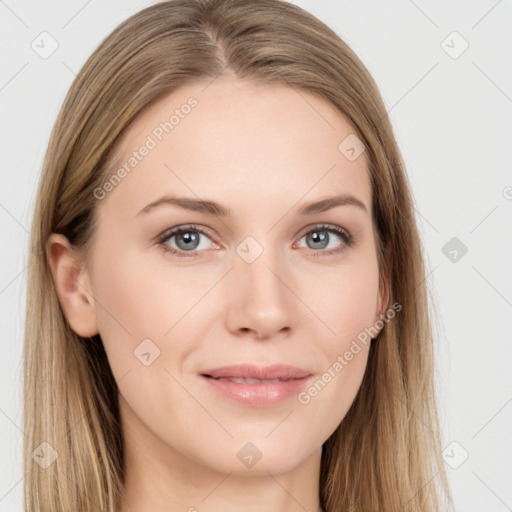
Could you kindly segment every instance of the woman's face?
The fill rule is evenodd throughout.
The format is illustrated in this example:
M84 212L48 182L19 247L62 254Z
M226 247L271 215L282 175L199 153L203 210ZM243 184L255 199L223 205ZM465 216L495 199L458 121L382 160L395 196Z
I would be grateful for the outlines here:
M285 472L319 452L324 441L334 432L352 404L365 372L370 339L360 334L375 323L381 313L376 248L372 226L371 193L366 156L346 119L326 102L309 93L282 86L256 86L247 82L217 79L210 84L187 85L152 104L134 121L116 149L111 182L96 190L99 226L87 275L92 297L92 310L119 388L123 429L148 456L179 465L179 460L198 463L222 472L248 473ZM302 373L253 373L242 367L238 371L217 369L239 365L267 366L290 365ZM343 196L356 198L328 208L305 205ZM259 376L264 382L238 382L229 379ZM182 234L169 232L182 226Z

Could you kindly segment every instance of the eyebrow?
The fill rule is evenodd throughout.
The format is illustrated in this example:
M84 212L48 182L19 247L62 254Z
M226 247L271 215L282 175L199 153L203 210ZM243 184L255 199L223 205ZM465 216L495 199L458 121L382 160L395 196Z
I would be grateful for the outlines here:
M230 209L212 200L181 197L174 197L166 195L149 204L140 210L136 216L147 213L159 206L166 205L170 205L179 207L188 210L221 217L227 217L231 215ZM364 203L353 195L343 194L304 204L298 209L298 214L305 216L321 213L336 207L341 206L350 205L358 207L367 213L370 213Z

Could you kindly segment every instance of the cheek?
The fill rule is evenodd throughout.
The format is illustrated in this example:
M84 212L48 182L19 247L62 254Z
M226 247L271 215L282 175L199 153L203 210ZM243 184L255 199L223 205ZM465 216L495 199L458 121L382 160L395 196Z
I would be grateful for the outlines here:
M151 261L129 254L121 259L118 258L115 265L101 266L97 265L94 273L95 295L98 299L97 315L104 331L120 330L135 340L141 337L161 337L171 328L177 317L184 315L185 305L190 304L194 294L194 284L186 281L180 271L170 275L164 268L160 269ZM102 260L100 255L98 261Z
M336 333L335 338L339 349L342 349L346 343L356 337L367 328L371 327L375 320L378 295L378 289L377 276L374 281L367 275L362 275L360 279L355 274L345 281L338 292L334 295L336 299L330 307L329 312L329 317L333 326L332 328Z
M114 373L116 377L134 367L140 366L140 362L135 359L134 351L146 339L153 340L157 348L161 350L161 342L166 332L173 326L176 308L180 303L179 299L180 287L171 286L163 279L159 279L150 265L144 264L128 255L117 259L116 264L104 265L96 264L94 270L93 292L96 302L96 312L99 331L109 358ZM102 261L102 257L109 252L105 245L105 254L98 255L97 262ZM159 350L152 348L153 358ZM176 296L172 301L172 294Z
M318 337L317 349L322 355L322 372L317 378L298 401L315 413L311 415L319 429L323 429L327 432L332 432L343 418L353 402L364 376L372 337L368 330L374 326L378 294L378 264L371 259L366 263L361 260L358 265L348 266L331 277L328 281L324 281L324 294L319 294L320 288L315 285L314 306L317 314L329 328L322 329L329 335Z
M320 432L324 439L330 436L342 421L353 403L365 374L372 337L365 331L373 325L376 301L376 287L369 281L362 283L351 279L344 282L345 286L334 296L338 299L330 303L324 311L324 321L334 333L329 336L319 336L316 350L321 354L323 365L315 380L298 397L298 402L307 410L312 432Z
M363 331L373 325L377 311L379 288L379 279L377 262L370 258L366 260L361 258L359 261L349 262L324 275L315 276L314 285L303 291L309 302L312 312L325 323L323 331L327 334L323 339L328 341L324 347L326 354L332 356L341 350Z
M192 270L172 269L164 256L149 261L148 255L131 255L128 250L122 259L118 258L116 265L95 265L93 288L97 305L96 309L99 331L115 377L120 378L129 371L137 375L146 368L140 354L150 354L145 358L155 362L150 367L166 366L171 372L180 367L189 353L194 350L194 343L190 343L197 335L197 320L204 317L204 309L209 303L210 297L205 297L206 292L214 285L218 277ZM106 244L104 256L109 252ZM101 261L102 256L98 255L97 262ZM172 358L169 350L172 345Z

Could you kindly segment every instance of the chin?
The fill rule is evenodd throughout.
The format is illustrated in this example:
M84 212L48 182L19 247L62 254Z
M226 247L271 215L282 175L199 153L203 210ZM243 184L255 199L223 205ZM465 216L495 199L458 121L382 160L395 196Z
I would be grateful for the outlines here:
M277 433L272 433L268 439L247 439L241 442L237 440L232 440L223 447L219 446L221 453L213 453L203 463L220 472L247 476L251 475L255 476L259 475L278 474L289 472L311 457L312 453L305 450L307 440L296 443L279 436L273 439L269 438ZM321 455L321 442L318 446L318 454Z

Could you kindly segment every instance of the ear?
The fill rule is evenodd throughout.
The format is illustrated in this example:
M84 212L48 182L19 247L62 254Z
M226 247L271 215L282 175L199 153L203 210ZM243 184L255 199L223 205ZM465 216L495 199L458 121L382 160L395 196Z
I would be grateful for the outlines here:
M61 234L52 233L48 239L46 246L46 251L52 274L54 284L61 306L68 321L74 332L83 337L90 337L99 333L97 323L94 299L91 293L90 279L88 273L80 262L77 254L66 237Z

